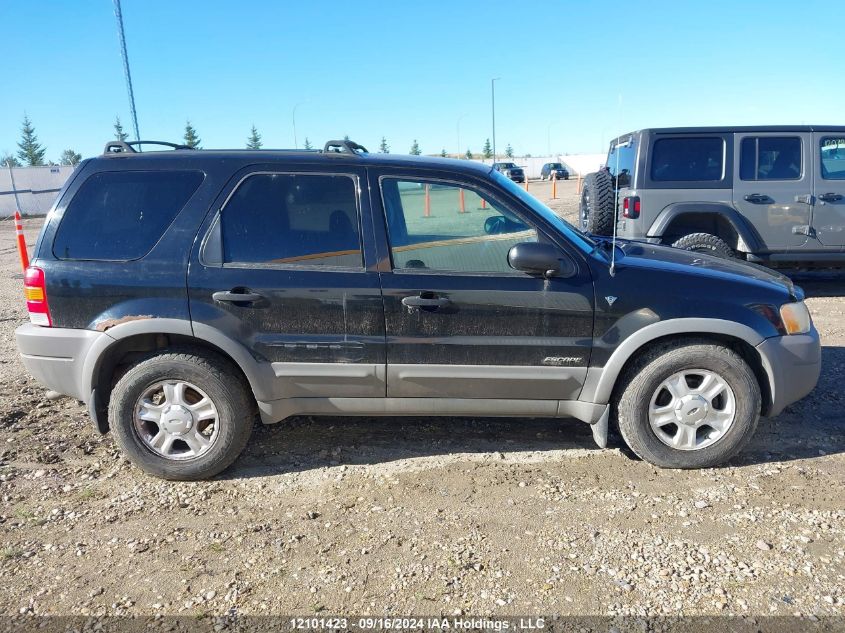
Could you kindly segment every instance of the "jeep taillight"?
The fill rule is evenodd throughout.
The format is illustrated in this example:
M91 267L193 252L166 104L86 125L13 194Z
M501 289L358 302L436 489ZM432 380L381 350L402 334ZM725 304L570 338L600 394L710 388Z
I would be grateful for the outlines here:
M625 197L623 200L623 210L622 214L624 218L637 219L640 215L641 209L641 205L639 197Z
M52 324L47 299L45 277L44 271L37 267L31 266L26 269L24 277L24 286L27 309L29 313L30 321L34 324L41 326L50 327Z

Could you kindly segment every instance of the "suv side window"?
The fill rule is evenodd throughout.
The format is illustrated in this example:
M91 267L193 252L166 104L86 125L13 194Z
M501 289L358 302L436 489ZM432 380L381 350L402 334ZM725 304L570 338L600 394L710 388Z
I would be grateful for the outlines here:
M438 181L408 180L385 177L380 181L387 222L394 269L415 269L477 273L516 273L507 263L507 254L511 247L519 243L537 241L538 232L500 204L489 201L470 188Z
M801 178L802 154L801 141L800 137L747 137L742 140L740 156L740 178L747 181L770 180L796 180Z
M203 181L204 173L197 171L107 171L94 174L80 186L65 210L53 243L53 254L62 260L130 261L144 257L158 241Z
M223 264L246 264L344 267L363 268L356 180L349 175L321 175L278 173L260 173L247 176L241 181L223 206L220 217Z
M721 181L724 176L725 143L721 137L694 137L692 138L665 138L656 140L653 146L651 166L651 178L655 181Z
M829 180L845 180L845 138L824 137L820 141L820 148L821 172L822 178Z

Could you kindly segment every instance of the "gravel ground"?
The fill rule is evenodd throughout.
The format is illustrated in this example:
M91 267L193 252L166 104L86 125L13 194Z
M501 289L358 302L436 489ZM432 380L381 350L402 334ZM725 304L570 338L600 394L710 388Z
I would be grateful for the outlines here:
M555 420L300 418L257 430L240 461L216 481L172 484L145 476L121 457L110 437L95 434L82 405L69 399L47 401L43 389L26 374L15 352L13 329L26 319L11 223L0 221L0 369L0 575L0 615L59 614L63 615L382 614L716 615L806 616L810 619L845 615L845 444L842 385L845 380L845 282L832 277L808 279L809 303L824 344L824 372L816 392L775 419L764 421L750 447L727 467L694 471L659 470L634 458L619 446L597 451L586 424ZM555 209L571 218L575 207L575 182L560 183ZM40 220L26 222L28 243L34 243ZM531 192L547 198L548 184L531 183Z

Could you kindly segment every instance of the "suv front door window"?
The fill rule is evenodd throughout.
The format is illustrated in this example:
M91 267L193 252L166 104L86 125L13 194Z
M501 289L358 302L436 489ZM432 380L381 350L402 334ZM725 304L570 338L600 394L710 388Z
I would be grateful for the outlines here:
M816 202L813 209L813 225L820 244L825 248L842 248L845 244L845 134L815 133L814 138L818 167L814 176L814 191Z
M547 415L556 400L577 398L584 381L589 360L593 301L588 271L581 265L574 277L545 279L510 269L506 258L511 247L521 242L550 241L515 201L506 203L485 186L408 174L394 175L387 170L379 175L371 174L371 190L380 190L384 218L382 246L390 268L382 272L388 359L388 397L539 399L549 401ZM571 257L562 248L560 257Z

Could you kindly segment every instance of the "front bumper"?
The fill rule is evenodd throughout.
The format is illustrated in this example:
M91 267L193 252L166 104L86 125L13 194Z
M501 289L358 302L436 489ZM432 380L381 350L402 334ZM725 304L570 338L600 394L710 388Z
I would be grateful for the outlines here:
M808 334L783 336L770 338L756 346L769 379L771 395L771 405L765 413L769 417L778 415L787 406L799 400L811 392L817 384L821 369L821 350L819 334L813 326Z
M90 399L90 392L82 385L83 381L85 357L89 349L98 339L107 335L103 333L84 329L75 329L42 327L27 323L17 328L15 332L17 345L22 361L29 373L47 388L85 402Z

